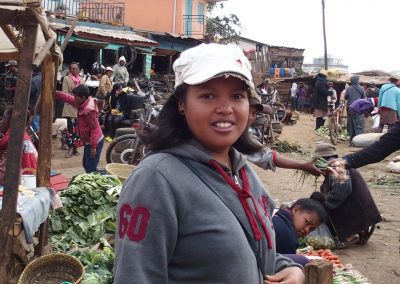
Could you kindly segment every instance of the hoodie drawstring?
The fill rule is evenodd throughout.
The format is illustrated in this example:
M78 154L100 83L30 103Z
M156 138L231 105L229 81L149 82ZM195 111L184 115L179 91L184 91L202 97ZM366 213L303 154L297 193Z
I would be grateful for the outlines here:
M239 174L243 181L243 188L240 187L221 167L216 160L210 160L211 165L215 167L218 172L237 194L251 226L254 236L255 240L259 241L262 237L259 227L253 212L251 209L247 200L249 198L252 200L256 213L257 218L261 224L266 237L269 249L273 248L271 238L266 225L260 213L255 199L249 190L249 184L246 171L244 167L240 169Z

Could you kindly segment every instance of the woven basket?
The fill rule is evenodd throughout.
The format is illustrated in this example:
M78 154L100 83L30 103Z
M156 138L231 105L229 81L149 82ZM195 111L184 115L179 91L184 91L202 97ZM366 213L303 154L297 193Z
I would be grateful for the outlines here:
M107 164L105 170L110 174L117 176L121 181L123 183L132 172L135 168L135 166L126 164L116 163L109 163L111 164Z
M80 261L76 258L66 254L57 253L53 254L45 255L38 258L28 264L22 273L17 284L58 284L63 282L80 283L82 280L84 273L84 268Z

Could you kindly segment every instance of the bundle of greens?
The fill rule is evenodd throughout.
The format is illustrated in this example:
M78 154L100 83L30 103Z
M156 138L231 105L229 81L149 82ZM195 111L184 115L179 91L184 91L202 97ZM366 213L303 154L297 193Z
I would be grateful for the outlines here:
M104 239L100 239L102 249L92 249L76 250L68 253L78 258L85 267L85 274L81 283L82 284L112 284L114 280L112 271L114 263L115 255L113 250L109 243Z
M117 177L110 175L102 175L95 173L90 174L81 174L76 176L72 179L68 188L61 193L61 199L64 207L54 211L49 215L50 225L50 239L53 245L54 251L68 251L72 246L83 247L87 247L98 242L101 237L106 233L114 234L116 229L116 207L121 189L121 182Z
M315 167L325 173L336 177L340 183L347 181L349 177L348 178L347 172L345 168L345 161L341 159L337 159L336 161L331 164L329 164L327 160L322 157L317 156L314 160ZM303 171L299 171L296 173L300 173L300 178L299 178L302 183L304 183L305 179L311 175L307 172Z

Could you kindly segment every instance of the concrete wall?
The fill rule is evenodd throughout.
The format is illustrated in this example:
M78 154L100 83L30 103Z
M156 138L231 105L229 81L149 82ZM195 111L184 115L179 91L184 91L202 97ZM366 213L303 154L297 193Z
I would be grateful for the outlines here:
M152 31L173 33L178 34L184 34L184 26L183 15L186 15L186 0L176 0L175 32L173 27L174 23L173 17L174 11L174 0L125 0L125 24L135 29L140 29ZM198 15L198 4L199 2L204 4L204 15L206 14L207 0L192 0L192 15Z

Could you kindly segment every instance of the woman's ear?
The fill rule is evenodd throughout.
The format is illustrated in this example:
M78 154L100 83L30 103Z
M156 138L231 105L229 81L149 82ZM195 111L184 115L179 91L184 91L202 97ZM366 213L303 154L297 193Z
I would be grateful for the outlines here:
M298 205L294 206L291 210L293 215L294 214L297 213L301 211L301 207Z
M184 100L179 100L178 103L178 110L180 113L184 113L185 109L185 105L183 101Z

